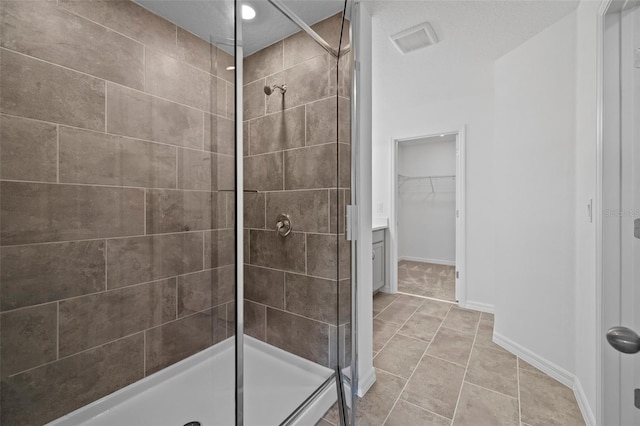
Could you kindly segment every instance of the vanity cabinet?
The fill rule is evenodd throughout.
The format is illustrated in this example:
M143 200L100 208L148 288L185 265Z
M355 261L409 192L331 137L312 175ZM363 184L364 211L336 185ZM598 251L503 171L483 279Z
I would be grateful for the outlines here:
M373 290L374 292L379 290L385 286L385 276L386 278L385 263L386 250L385 241L385 229L373 231L373 245L372 252L373 274Z

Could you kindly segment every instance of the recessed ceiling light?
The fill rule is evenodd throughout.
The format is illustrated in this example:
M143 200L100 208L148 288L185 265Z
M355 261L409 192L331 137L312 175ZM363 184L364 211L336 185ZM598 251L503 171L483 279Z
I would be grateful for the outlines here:
M244 20L250 20L254 18L255 18L256 14L255 10L251 7L247 5L242 5L241 13Z
M442 134L441 133L440 137L444 137L446 135Z
M235 66L231 65L232 66L228 66L227 65L226 70L231 71L231 70L235 70Z

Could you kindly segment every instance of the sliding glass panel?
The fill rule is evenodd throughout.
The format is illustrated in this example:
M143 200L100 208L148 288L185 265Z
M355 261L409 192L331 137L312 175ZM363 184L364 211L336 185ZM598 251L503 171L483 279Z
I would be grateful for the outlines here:
M244 191L245 265L244 284L245 334L244 417L246 425L315 424L338 400L336 373L351 359L345 353L350 327L349 245L344 236L344 207L350 184L348 122L339 124L338 105L349 105L345 77L340 74L337 55L343 27L343 2L245 2L255 10L255 17L242 22L243 49ZM300 29L309 27L318 37ZM319 44L315 38L323 39L327 44Z
M235 289L234 72L233 1L167 1L11 0L0 2L0 224L1 416L1 424L182 425L195 421L215 425L234 424L234 299Z

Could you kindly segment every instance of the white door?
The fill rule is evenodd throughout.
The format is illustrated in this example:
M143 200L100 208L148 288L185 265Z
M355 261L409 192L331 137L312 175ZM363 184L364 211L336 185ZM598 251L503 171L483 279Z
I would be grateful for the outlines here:
M603 285L605 292L604 304L606 328L613 326L606 335L612 347L606 347L604 353L605 394L610 380L611 392L604 395L605 407L605 419L606 424L640 425L640 339L636 333L640 333L640 8L636 6L612 15L609 20L610 29L615 31L616 42L609 46L609 54L616 51L609 59L619 59L617 64L608 70L617 72L618 85L611 88L612 96L609 100L619 102L618 106L610 106L605 115L603 203L604 261ZM619 287L619 297L611 298L607 316L607 288ZM620 315L611 315L617 304ZM605 79L608 66L605 62ZM607 133L607 119L610 129ZM606 106L606 90L605 86L605 110ZM607 142L611 149L607 150Z

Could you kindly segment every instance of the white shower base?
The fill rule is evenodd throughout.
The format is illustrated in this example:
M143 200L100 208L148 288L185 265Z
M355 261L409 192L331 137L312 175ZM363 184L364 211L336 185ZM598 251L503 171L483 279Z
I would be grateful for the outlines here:
M181 426L191 421L198 421L204 426L230 426L235 424L235 361L234 338L230 338L218 344L54 421L49 425L62 426L82 425L100 426ZM244 424L248 426L262 426L279 425L301 404L333 374L332 370L245 335L244 342ZM292 424L303 425L314 425L337 399L335 380L304 411Z

